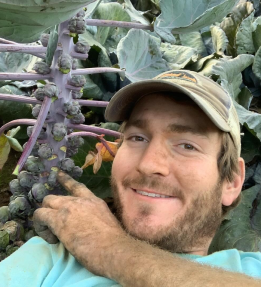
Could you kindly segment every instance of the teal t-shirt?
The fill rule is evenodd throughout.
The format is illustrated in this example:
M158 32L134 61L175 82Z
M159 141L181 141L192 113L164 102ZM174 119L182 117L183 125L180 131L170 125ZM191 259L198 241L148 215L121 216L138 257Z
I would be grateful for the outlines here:
M76 287L87 287L96 286L94 287L120 286L118 283L106 278L94 275L77 262L77 261L64 247L62 243L58 243L53 245L47 243L39 237L33 237L17 251L0 263L0 285L7 287L35 287L39 286L44 287L59 287L63 286ZM204 264L223 268L235 272L240 272L261 279L261 252L242 252L235 249L231 249L213 253L207 256L201 256L184 254L178 256Z

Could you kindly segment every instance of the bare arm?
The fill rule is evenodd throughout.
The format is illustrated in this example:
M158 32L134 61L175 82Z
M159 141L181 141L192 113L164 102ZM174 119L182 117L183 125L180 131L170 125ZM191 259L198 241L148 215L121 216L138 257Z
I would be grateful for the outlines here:
M50 233L46 232L48 227L63 243L69 252L76 257L79 262L86 268L96 274L113 279L124 286L146 287L161 286L182 286L187 287L191 286L195 287L200 286L238 286L261 286L261 281L236 273L229 272L192 262L175 256L168 252L159 249L141 241L136 240L126 234L105 203L90 192L84 185L77 182L67 175L60 171L58 179L60 182L73 196L64 197L51 195L46 197L43 203L43 208L37 210L34 215L34 220L36 229L41 236L48 241L50 241Z

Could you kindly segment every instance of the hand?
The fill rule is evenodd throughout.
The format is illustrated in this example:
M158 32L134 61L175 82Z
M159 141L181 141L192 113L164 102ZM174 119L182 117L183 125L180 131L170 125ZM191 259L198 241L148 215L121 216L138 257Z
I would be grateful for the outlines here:
M45 197L42 204L42 208L37 209L34 214L34 224L36 232L44 239L50 243L56 243L58 238L65 246L68 251L79 261L92 272L100 274L104 258L101 258L112 245L117 244L118 239L126 236L118 221L110 211L106 203L101 199L97 197L83 184L76 181L63 172L59 172L57 178L58 180L72 196L61 196L49 195Z

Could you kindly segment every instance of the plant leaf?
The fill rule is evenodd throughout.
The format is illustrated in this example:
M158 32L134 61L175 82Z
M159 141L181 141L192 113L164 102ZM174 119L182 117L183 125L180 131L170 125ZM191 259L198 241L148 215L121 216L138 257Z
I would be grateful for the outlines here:
M240 55L233 59L229 57L225 57L220 59L209 68L208 67L208 71L205 67L200 73L204 74L206 76L216 75L219 76L219 81L222 87L227 90L233 99L237 100L237 97L240 92L240 86L242 82L242 75L241 73L244 69L252 64L255 57L251 55L247 55L243 54L245 55Z
M201 34L197 31L193 32L191 32L183 34L180 34L179 37L183 46L185 46L193 48L197 50L197 53L203 57L208 55L207 51L202 39Z
M254 60L252 69L254 74L258 77L259 80L261 80L261 46L260 46L257 52L256 52Z
M15 41L22 43L28 43L33 42L39 39L41 33L53 26L69 19L75 15L81 8L86 6L94 0L78 0L74 1L64 0L54 0L50 1L40 0L35 1L27 0L20 1L20 0L0 0L0 37Z
M228 41L227 37L225 33L220 27L216 26L212 26L210 27L212 38L213 46L216 53L218 53L223 54L227 47Z
M176 45L172 45L168 43L161 43L160 49L162 53L162 58L167 61L169 67L174 70L175 69L181 69L191 62L193 63L197 61L198 57L198 55L197 50L189 47L182 46Z
M236 34L236 40L237 54L243 54L248 53L246 54L251 54L255 53L255 48L252 36L253 30L252 21L253 23L254 17L254 10L249 16L242 21L240 25Z
M103 46L108 49L109 52L113 52L115 51L120 40L127 34L128 30L127 28L113 27L97 27L97 32L95 35L95 39ZM96 10L92 17L94 19L112 20L117 21L124 21L129 22L132 20L128 14L119 3L101 3Z
M216 22L218 22L230 12L238 0L222 0L224 1L216 0L208 0L204 1L192 0L185 0L181 1L177 0L172 0L168 1L160 1L161 14L157 18L154 24L154 29L157 34L163 39L171 43L175 43L175 39L172 33L185 33L199 30L204 27L208 26Z
M10 150L10 145L7 138L3 133L0 137L0 170L2 169L8 158L8 157Z
M117 52L120 68L126 70L126 76L130 81L135 82L140 81L146 79L150 79L163 72L167 71L169 68L166 61L162 57L160 50L160 46L159 42L154 39L156 38L149 35L149 34L141 30L131 29L128 33L119 43L117 48ZM139 40L142 39L142 42Z
M52 32L51 33L49 37L47 49L46 56L46 62L48 66L51 66L54 54L57 47L58 39L58 25L55 25Z
M17 139L7 136L6 136L11 147L12 148L16 151L21 152L23 152L23 148L22 147L18 141Z
M248 2L244 3L241 3L234 7L231 14L227 17L221 22L220 26L225 32L229 41L227 48L227 51L228 55L236 56L236 35L240 26L241 22L250 15L253 11L253 7L252 3Z
M144 16L144 12L136 10L133 6L130 0L124 0L123 7L129 15L131 17L131 21L133 22L137 22L141 23L145 25L150 25L150 23L148 19Z

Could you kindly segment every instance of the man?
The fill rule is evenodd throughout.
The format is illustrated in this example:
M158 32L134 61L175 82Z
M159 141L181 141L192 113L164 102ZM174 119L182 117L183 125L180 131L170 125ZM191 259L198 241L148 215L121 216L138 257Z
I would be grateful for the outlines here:
M32 239L0 264L1 281L3 286L119 286L116 282L124 286L261 286L261 254L231 250L227 250L207 255L210 243L224 215L230 207L237 205L244 178L244 162L240 155L240 129L238 119L230 96L218 85L211 80L194 72L182 70L166 72L152 80L131 84L119 91L112 99L106 110L105 117L111 121L124 121L121 128L123 135L122 142L113 162L111 183L117 212L117 220L102 200L93 195L84 185L77 182L64 173L59 173L58 180L73 195L65 197L51 195L44 198L43 207L34 213L35 226L39 234L49 242L54 243L57 235L61 243L49 244L38 237Z

